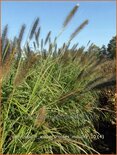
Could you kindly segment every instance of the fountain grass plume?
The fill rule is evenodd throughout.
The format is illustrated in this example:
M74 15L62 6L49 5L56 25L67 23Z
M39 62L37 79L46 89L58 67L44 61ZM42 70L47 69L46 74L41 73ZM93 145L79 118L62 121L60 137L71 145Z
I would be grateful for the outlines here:
M65 28L69 23L77 11L79 7L79 4L75 5L75 6L70 12L66 18L63 24L63 28Z
M80 31L88 24L88 20L85 20L81 25L77 27L75 31L71 34L70 39L69 41L73 40Z
M18 43L20 47L23 37L24 33L25 33L26 26L27 25L23 24L20 30L20 32L18 38Z
M50 34L51 36L51 31L49 31L46 37L44 45L45 44L46 45L49 40Z
M29 39L31 40L32 39L37 27L39 23L39 18L37 18L34 23L30 32Z

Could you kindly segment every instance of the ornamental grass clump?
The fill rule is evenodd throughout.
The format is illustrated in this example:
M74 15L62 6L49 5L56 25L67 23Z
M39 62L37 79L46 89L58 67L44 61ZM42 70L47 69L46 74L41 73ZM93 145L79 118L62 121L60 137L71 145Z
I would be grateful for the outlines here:
M2 143L2 153L7 154L27 154L31 153L44 154L61 154L86 153L84 154L93 153L98 153L92 146L94 135L99 135L94 126L94 122L98 121L99 117L98 104L99 106L98 97L99 92L98 86L111 79L112 75L108 77L105 77L100 70L105 61L98 58L94 51L86 52L84 48L77 48L76 43L73 49L68 48L68 42L62 48L57 48L57 43L58 35L55 40L51 43L51 31L49 31L45 40L39 38L40 34L39 18L37 18L34 23L25 44L24 48L21 47L21 43L23 36L25 26L22 27L21 32L15 43L8 40L7 46L2 51L2 55L4 55L2 65L3 69L2 90L2 111L3 119L1 143ZM70 42L77 34L88 22L87 20L79 26L70 37ZM63 26L66 27L76 11L78 7L78 4L71 12L72 15L66 18ZM32 41L36 43L33 51L30 47L30 43ZM45 48L45 44L49 44L48 50ZM3 32L6 34L6 26ZM4 48L4 36L2 42ZM5 70L3 68L7 66ZM9 55L7 60L8 53Z

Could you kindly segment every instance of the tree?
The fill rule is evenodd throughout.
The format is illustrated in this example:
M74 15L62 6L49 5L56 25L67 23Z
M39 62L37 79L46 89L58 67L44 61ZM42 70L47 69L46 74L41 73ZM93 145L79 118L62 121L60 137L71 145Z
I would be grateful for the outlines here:
M107 48L108 54L108 56L112 59L114 59L116 55L116 36L112 38L109 43Z
M105 45L102 45L101 49L100 50L100 54L105 55L107 55L107 49Z

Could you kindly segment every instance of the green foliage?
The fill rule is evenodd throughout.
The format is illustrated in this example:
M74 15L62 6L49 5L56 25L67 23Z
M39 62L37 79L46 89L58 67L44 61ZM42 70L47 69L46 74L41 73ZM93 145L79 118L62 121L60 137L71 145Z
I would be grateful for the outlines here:
M108 53L110 58L113 59L116 57L116 36L112 38L109 43L107 49Z

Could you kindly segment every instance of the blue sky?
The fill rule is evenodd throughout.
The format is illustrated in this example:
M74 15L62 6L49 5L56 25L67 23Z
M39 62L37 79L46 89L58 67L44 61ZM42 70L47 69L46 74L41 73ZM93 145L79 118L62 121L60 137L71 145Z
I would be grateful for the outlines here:
M22 24L25 23L27 28L26 27L26 31L24 39L25 40L29 30L35 18L38 17L40 18L41 34L41 38L45 38L48 32L48 31L52 30L52 38L54 38L58 33L62 25L65 18L73 7L78 3L80 4L80 6L77 12L65 31L58 40L58 46L62 45L63 42L67 41L70 35L77 27L79 25L86 19L88 19L89 23L79 34L72 42L72 44L79 42L80 46L84 45L85 46L89 40L99 46L102 46L103 44L107 45L109 41L116 33L116 2L112 0L112 3L111 1L101 2L90 2L92 1L87 2L72 2L74 1L68 2L35 2L37 1L31 2L14 2L10 1L2 2L2 27L7 24L9 25L9 32L8 34L10 38L12 38L16 35L18 35L18 33Z

